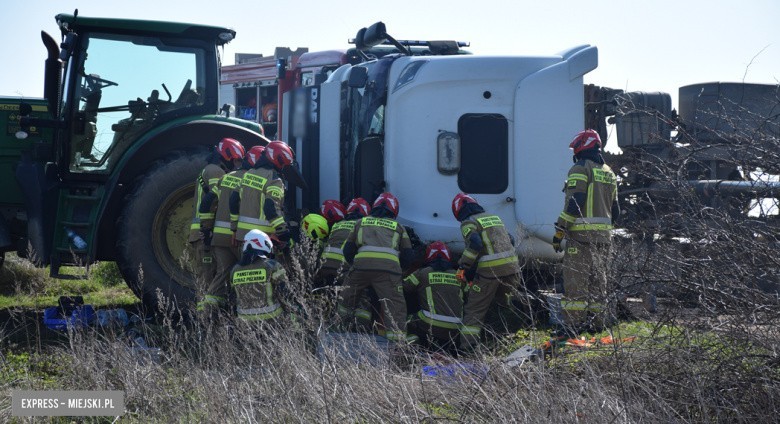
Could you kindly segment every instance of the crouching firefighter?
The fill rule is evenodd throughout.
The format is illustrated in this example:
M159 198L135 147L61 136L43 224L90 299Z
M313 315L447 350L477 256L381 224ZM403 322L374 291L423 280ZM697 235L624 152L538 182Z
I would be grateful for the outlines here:
M436 241L427 246L424 261L425 266L406 277L403 282L405 291L415 293L418 297L421 308L409 325L425 344L434 350L455 353L462 319L464 296L466 284L457 278L457 272L451 261L451 254L446 244L440 241Z
M459 193L453 198L452 211L456 219L461 222L461 231L464 239L465 249L459 261L458 277L463 281L469 281L468 297L464 310L463 324L461 328L460 348L469 351L478 344L487 313L494 301L498 307L502 319L515 314L512 302L513 295L518 294L519 288L523 291L520 267L512 238L500 217L485 212L475 199L465 193ZM523 294L523 307L527 306L528 298Z
M287 279L285 270L281 264L273 259L273 245L269 236L261 231L257 230L251 230L245 235L242 256L238 264L232 269L230 282L235 294L236 313L238 318L245 321L258 322L275 322L283 313L284 309L282 299L282 293Z
M375 201L370 215L357 222L344 244L343 251L346 262L353 264L345 282L345 288L340 294L338 313L343 322L350 322L354 319L357 305L366 288L373 287L379 299L383 312L385 336L389 341L402 342L408 341L406 330L406 305L402 283L402 271L411 261L414 255L410 239L404 227L395 220L399 210L399 203L396 197L390 193L384 192Z

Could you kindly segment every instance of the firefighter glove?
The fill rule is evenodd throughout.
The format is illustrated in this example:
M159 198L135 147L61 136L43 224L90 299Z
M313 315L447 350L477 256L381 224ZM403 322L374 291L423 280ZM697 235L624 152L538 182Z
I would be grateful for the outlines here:
M564 232L561 230L557 230L555 234L554 235L552 242L553 247L556 252L562 252L563 250L561 244L564 237Z
M467 280L465 274L465 269L459 269L456 274L456 278L460 281L463 282L467 282Z

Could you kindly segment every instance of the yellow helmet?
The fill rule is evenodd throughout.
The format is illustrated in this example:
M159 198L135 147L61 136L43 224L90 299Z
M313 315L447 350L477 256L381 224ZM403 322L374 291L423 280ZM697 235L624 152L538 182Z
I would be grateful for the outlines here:
M302 221L302 231L310 238L317 240L325 239L329 234L329 227L326 218L318 214L312 213L305 216Z

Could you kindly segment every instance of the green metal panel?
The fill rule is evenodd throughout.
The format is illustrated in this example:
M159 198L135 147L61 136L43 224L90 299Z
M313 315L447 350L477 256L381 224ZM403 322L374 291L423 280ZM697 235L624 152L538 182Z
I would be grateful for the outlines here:
M53 132L49 129L43 129L31 128L26 139L21 140L16 138L16 134L19 129L19 106L22 100L18 98L0 97L0 194L0 204L22 207L23 203L23 195L15 177L15 169L23 151L31 151L36 143L46 142L51 143ZM31 116L38 118L49 118L45 99L23 99L34 108Z
M235 31L224 27L184 23L125 19L107 18L75 17L69 14L60 14L55 17L61 28L73 30L97 30L109 32L120 32L125 31L131 33L151 32L214 41L220 45L228 42L235 37ZM230 39L221 38L219 34L230 34Z

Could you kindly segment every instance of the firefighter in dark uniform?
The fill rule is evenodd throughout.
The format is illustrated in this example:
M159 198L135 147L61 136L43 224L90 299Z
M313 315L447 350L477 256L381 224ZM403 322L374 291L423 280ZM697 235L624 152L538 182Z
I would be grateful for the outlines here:
M614 218L620 214L617 198L616 176L601 155L602 142L596 130L588 129L577 134L569 146L574 152L574 164L569 170L565 187L565 206L555 225L556 231L553 240L553 246L557 252L564 251L561 241L566 240L563 267L564 290L561 304L564 326L558 330L566 336L573 336L583 330L598 329L614 321L614 302L607 302L611 294L607 284L607 268L611 247L611 232Z
M478 344L485 321L485 317L494 299L499 308L510 314L514 313L512 303L512 297L517 294L521 284L521 272L512 237L499 216L487 213L470 195L460 193L453 198L452 211L457 220L461 222L461 232L464 239L465 249L459 261L458 275L461 280L469 282L468 298L464 308L463 323L461 327L460 349L471 350Z
M402 283L402 270L412 261L414 254L410 239L404 227L395 220L399 210L399 203L396 197L386 192L379 195L373 205L370 215L357 222L343 246L345 260L352 265L345 282L345 288L340 294L340 300L338 306L338 314L344 322L349 322L355 317L355 309L365 289L371 287L375 290L383 311L385 336L388 340L398 342L407 341L406 324L406 306Z
M243 176L248 169L254 165L259 157L263 154L265 146L254 146L247 151L245 160L241 168L223 175L213 190L204 197L199 209L202 214L215 217L200 220L201 230L204 234L212 233L211 242L211 248L215 273L213 278L207 286L204 298L198 300L198 310L204 310L211 306L221 307L226 306L224 300L229 298L230 290L229 281L231 269L240 258L239 251L235 248L230 223L229 199L232 193L239 190Z
M457 272L451 261L451 254L446 244L440 241L436 241L427 246L424 259L425 266L406 277L403 281L404 290L416 294L419 300L420 309L410 324L421 341L434 350L455 353L463 314L464 292L466 288L466 283L457 278Z
M240 320L257 323L265 323L276 322L284 312L284 302L282 296L287 277L283 266L272 258L273 245L269 236L258 230L251 230L244 235L243 253L239 263L232 269L230 282L236 296L236 314Z
M196 195L194 203L194 216L190 229L190 234L188 240L193 249L196 263L195 267L198 297L202 300L211 298L206 296L207 286L213 279L215 273L211 248L213 234L208 225L201 227L201 220L208 220L213 222L215 216L214 212L208 211L204 213L200 212L202 202L214 190L222 176L231 171L241 167L245 152L243 145L237 140L230 138L225 138L220 141L207 159L208 163L198 176L196 183ZM218 299L212 299L215 303L219 303Z
M282 246L287 245L290 239L290 232L285 221L283 209L285 192L284 183L279 175L285 167L289 166L293 163L294 157L293 152L287 144L281 141L272 141L266 147L262 155L251 169L246 172L243 177L240 190L233 193L230 198L230 213L231 229L235 234L236 243L242 243L247 232L257 229L278 240Z

